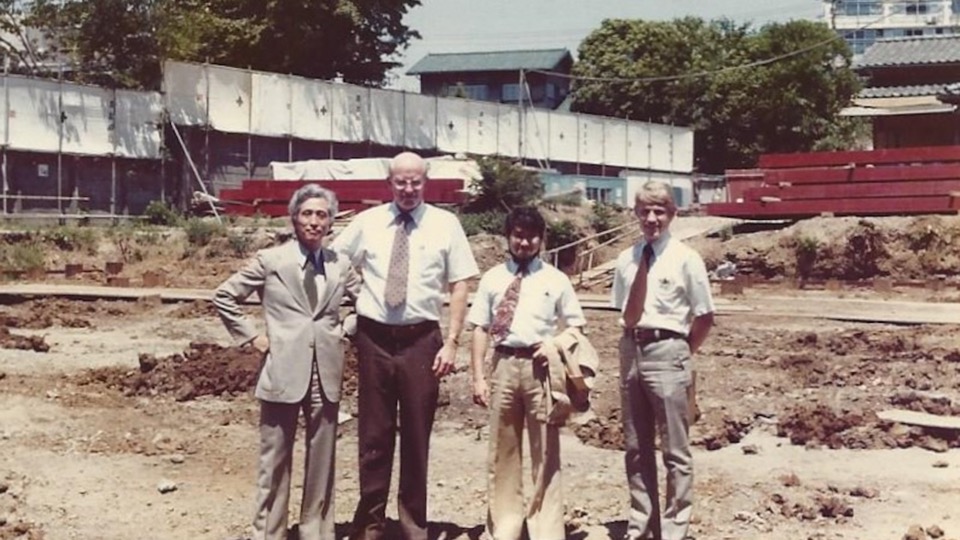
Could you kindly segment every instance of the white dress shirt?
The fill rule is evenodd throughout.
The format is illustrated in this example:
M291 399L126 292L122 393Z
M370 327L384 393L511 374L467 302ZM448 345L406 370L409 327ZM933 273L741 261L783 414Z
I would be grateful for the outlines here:
M675 239L667 232L653 243L654 257L648 272L648 283L642 316L637 326L644 328L658 328L688 334L693 318L715 311L707 272L701 256L690 247ZM623 312L646 242L642 241L620 253L616 262L612 291L612 306ZM622 317L619 324L624 324Z
M388 203L367 210L359 214L333 241L331 248L349 258L355 266L360 268L363 280L356 306L358 315L386 324L402 325L439 320L448 285L477 275L479 271L465 234L457 217L450 212L422 202L411 214L413 221L409 226L409 250L410 268L407 281L406 302L396 309L388 308L385 302L386 283L397 225L398 209L394 203Z
M530 263L526 274L522 279L518 301L508 335L500 345L515 347L533 346L552 338L559 329L557 324L562 321L566 327L580 327L586 324L582 309L569 278L559 270L536 257ZM518 267L516 262L510 260L487 271L481 279L467 319L470 324L487 329L492 323L497 308L517 274Z

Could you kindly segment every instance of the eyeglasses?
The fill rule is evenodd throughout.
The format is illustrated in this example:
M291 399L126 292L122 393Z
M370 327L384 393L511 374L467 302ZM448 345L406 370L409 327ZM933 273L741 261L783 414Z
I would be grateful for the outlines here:
M414 189L419 189L424 185L424 181L422 178L420 179L405 180L401 179L391 179L391 184L397 189L402 189L406 187L410 187Z

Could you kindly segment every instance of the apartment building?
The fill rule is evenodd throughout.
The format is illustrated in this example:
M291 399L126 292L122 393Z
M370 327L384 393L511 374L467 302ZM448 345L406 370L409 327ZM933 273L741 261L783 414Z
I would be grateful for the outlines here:
M960 0L823 0L823 19L832 27L850 44L855 56L859 56L877 40L887 38L911 37L960 34Z

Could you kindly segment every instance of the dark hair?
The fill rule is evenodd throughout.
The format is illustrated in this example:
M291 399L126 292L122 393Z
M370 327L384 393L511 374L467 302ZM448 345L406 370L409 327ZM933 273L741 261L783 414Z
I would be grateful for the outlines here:
M512 209L505 219L504 235L508 238L515 228L519 228L523 230L535 232L539 238L543 238L545 233L546 225L544 219L537 209L533 207L525 206L527 207L516 207Z

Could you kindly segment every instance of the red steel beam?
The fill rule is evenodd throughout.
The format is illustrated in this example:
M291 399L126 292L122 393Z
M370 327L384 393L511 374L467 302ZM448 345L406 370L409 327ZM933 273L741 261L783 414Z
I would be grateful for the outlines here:
M956 164L926 164L893 166L889 165L873 167L857 167L777 169L764 171L764 182L768 185L776 185L781 183L802 184L825 184L847 182L893 182L919 180L950 179L960 179L960 163Z
M765 169L834 166L841 166L849 164L880 164L926 162L955 162L960 161L960 146L939 146L934 147L899 148L864 151L822 152L778 154L765 154L760 156L759 167Z
M748 218L764 218L785 217L796 218L816 216L825 213L832 213L836 215L899 215L945 213L953 213L957 211L954 202L947 194L935 197L914 197L859 199L840 199L785 201L766 203L757 202L735 203L713 203L705 205L708 215Z
M960 191L960 179L955 180L940 180L900 182L868 182L841 184L825 184L799 185L778 187L772 186L752 188L745 190L743 197L745 201L759 201L761 197L775 197L785 200L800 200L842 198L847 199L889 197L945 196L954 191Z

